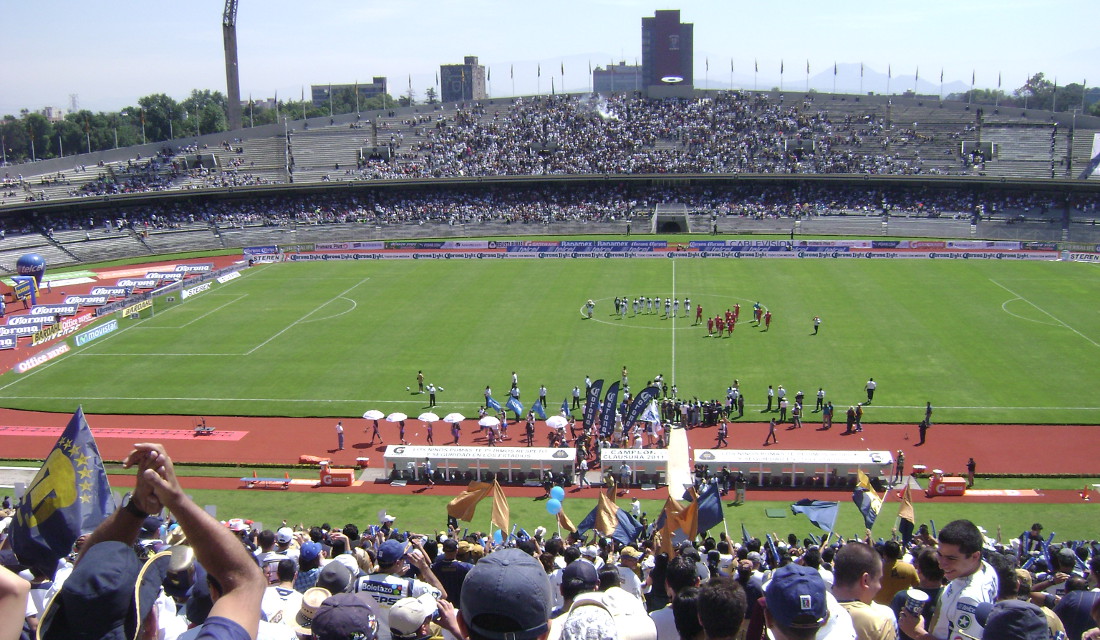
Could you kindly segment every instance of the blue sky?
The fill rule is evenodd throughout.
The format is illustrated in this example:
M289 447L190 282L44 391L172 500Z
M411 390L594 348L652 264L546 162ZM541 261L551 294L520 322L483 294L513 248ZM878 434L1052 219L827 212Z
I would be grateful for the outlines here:
M515 73L514 94L549 92L551 76L569 91L589 86L588 67L622 59L631 65L640 55L640 19L658 9L680 9L682 21L695 23L695 86L728 87L733 60L733 86L766 88L780 84L779 63L784 61L786 89L805 88L807 59L820 89L831 88L833 62L841 64L840 85L858 82L858 63L866 64L865 90L884 92L888 66L892 72L892 93L911 88L918 66L924 92L937 93L941 67L947 82L966 88L974 71L978 87L996 87L999 73L1005 90L1016 88L1031 74L1041 70L1065 84L1091 78L1100 85L1100 46L1094 34L1100 21L1100 2L1053 0L926 0L922 2L831 0L688 0L664 5L626 0L559 0L552 2L469 0L311 1L239 0L238 33L242 96L296 98L311 84L346 83L387 75L392 95L404 94L410 79L418 98L433 84L439 66L475 54L491 71L491 95L514 95L510 69ZM80 108L117 110L150 93L165 93L182 100L193 87L226 91L220 20L225 0L80 2L61 0L46 3L12 0L3 5L4 35L0 40L0 115L51 105L68 109L70 94L78 94ZM754 59L761 68L754 81Z

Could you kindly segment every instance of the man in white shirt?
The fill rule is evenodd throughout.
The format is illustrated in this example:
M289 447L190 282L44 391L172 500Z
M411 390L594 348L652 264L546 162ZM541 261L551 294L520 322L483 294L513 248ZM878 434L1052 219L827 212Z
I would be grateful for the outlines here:
M981 639L984 631L975 614L979 603L995 603L999 586L995 570L982 560L981 551L984 539L977 527L969 520L956 520L943 527L939 535L937 556L945 578L951 582L941 591L930 631L925 629L920 618L903 609L899 622L900 629L908 636L917 640L960 640L965 637Z
M641 600L643 600L642 585L637 572L638 567L643 554L633 546L626 546L620 552L620 560L616 568L620 576L620 587L626 591L634 595Z

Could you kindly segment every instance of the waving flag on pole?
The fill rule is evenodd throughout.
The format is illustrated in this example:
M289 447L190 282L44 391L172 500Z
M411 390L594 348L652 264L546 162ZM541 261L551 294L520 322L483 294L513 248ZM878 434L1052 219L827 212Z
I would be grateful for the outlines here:
M719 489L717 483L711 482L706 485L701 493L697 494L691 488L685 499L692 501L692 505L687 508L690 509L697 504L697 527L699 531L706 531L721 523L724 519Z
M595 528L603 535L608 536L624 544L633 544L644 530L641 524L628 512L619 507L602 491L598 497L598 504L584 519L577 527L577 533L583 534Z
M503 531L510 531L510 508L506 497L501 487L495 479L490 490L493 501L491 522Z
M863 516L865 524L868 529L872 528L882 505L882 500L871 487L868 478L862 471L858 471L858 482L856 487L853 492L852 499Z
M59 439L17 505L11 532L13 550L22 564L41 568L52 578L59 559L69 554L78 536L92 532L114 509L108 478L91 431L82 410L78 408Z
M490 396L486 397L486 406L498 412L502 412L502 407L500 403Z
M524 409L523 405L519 401L516 397L510 397L506 404L506 408L514 412L516 416L517 420L522 417Z
M655 412L655 399L660 392L657 386L652 386L644 389L633 399L626 413L624 420L624 431L629 431L638 419L645 421L652 422L660 419L659 417L647 419L645 415L649 413L649 407L653 406Z
M532 407L532 411L539 419L544 420L546 419L546 414L542 404L541 400L536 401Z
M915 525L915 514L912 503L910 491L910 487L907 484L901 496L901 502L898 514L899 521L898 531L902 535L903 543L907 545L912 538Z
M651 400L645 410L640 417L641 420L647 422L659 422L660 418L659 411L655 400Z
M470 483L467 488L458 496L448 503L447 508L448 515L462 521L471 522L475 514L477 504L483 499L488 496L493 487L490 483L474 481Z
M566 398L563 402L561 406L561 415L565 417L571 417L571 413L570 406L568 398Z
M833 501L824 501L808 499L803 499L791 505L792 512L796 514L802 513L807 516L811 523L826 532L833 532L839 510L839 502Z

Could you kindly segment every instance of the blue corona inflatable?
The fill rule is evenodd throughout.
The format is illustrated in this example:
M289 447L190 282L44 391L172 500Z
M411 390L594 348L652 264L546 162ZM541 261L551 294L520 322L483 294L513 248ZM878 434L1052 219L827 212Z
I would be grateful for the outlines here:
M37 286L41 287L42 281L46 268L46 261L41 255L34 253L22 255L18 259L16 265L18 275L34 276Z

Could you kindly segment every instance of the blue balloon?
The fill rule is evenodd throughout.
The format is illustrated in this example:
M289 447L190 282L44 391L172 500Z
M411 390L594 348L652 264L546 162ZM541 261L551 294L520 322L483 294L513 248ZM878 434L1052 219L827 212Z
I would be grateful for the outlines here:
M21 255L17 261L17 271L19 275L34 276L37 285L41 286L43 276L46 269L46 261L41 255L34 253Z
M550 498L552 499L547 500L546 507L547 511L552 515L557 515L562 509L562 505L559 499Z
M503 537L501 529L496 529L493 533L493 540L495 544L500 545L503 541Z
M550 497L554 499L559 501L564 500L565 496L565 492L563 488L559 486L553 486L550 491Z

